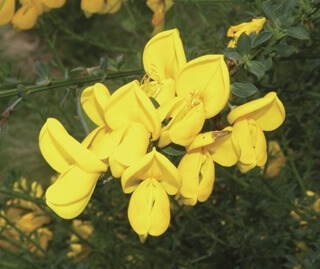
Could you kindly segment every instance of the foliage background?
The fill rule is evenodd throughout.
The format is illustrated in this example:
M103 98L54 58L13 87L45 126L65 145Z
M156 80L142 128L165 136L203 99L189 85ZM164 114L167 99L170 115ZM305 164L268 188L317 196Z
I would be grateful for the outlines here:
M86 260L77 264L66 258L69 242L71 222L59 219L52 213L54 221L49 225L55 235L44 257L37 257L30 253L17 253L17 259L0 252L0 268L30 268L35 265L40 268L253 268L292 268L299 265L303 268L320 268L320 214L314 211L312 205L315 199L320 196L319 174L320 160L320 96L319 69L320 63L319 6L318 1L300 0L294 6L292 16L295 23L303 26L310 33L310 40L287 38L286 42L296 49L290 57L275 57L271 69L267 71L262 80L258 80L242 67L231 80L254 83L260 89L255 98L275 89L285 106L287 115L284 124L277 130L266 134L269 140L278 140L289 161L274 180L265 179L258 168L242 175L236 167L227 169L216 165L216 179L214 192L209 200L192 208L178 206L173 200L171 225L165 234L157 238L149 237L145 244L141 244L129 225L126 214L129 196L122 193L119 182L113 180L106 184L99 182L92 199L92 205L79 218L93 222L96 231L87 243L93 251ZM151 24L152 13L143 1L127 1L118 13L112 15L94 16L90 19L85 18L79 7L79 2L70 0L62 9L51 11L40 18L35 29L31 31L15 33L10 27L0 27L0 90L14 88L20 83L33 85L36 75L34 69L35 62L39 60L47 64L53 77L62 77L78 66L91 67L99 65L100 58L108 59L109 68L120 70L140 69L142 51L153 30ZM38 134L47 117L55 117L63 123L70 134L79 139L85 137L86 131L81 122L82 116L90 129L94 127L79 109L79 95L86 85L80 84L73 87L67 87L36 93L29 96L16 108L9 121L0 131L0 181L3 188L8 188L22 176L39 181L46 187L50 184L50 178L54 173L42 158L38 148ZM251 19L255 16L266 16L260 1L196 1L178 0L166 14L166 30L175 27L180 30L188 60L209 53L223 53L228 43L226 33L229 27ZM124 83L140 76L132 76L105 81L110 90L115 90ZM308 224L303 226L289 215L291 210L297 211ZM12 97L1 98L0 111L4 111L12 101ZM306 189L316 192L316 197L305 196ZM1 195L0 205L4 205L8 195ZM249 100L236 98L233 103L239 104ZM304 241L308 248L301 249L297 243ZM309 7L317 9L310 12ZM271 3L280 4L280 0Z

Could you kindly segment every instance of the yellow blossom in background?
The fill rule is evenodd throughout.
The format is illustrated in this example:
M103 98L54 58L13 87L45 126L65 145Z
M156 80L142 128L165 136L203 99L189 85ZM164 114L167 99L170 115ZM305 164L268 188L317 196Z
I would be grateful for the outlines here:
M47 8L49 9L60 8L65 4L66 0L41 0L42 4Z
M13 27L19 30L27 30L33 28L36 23L37 20L39 15L41 15L43 11L42 8L41 4L39 5L37 0L29 0L31 1L26 1L22 2L22 6L18 9L13 17L12 21Z
M11 20L14 14L15 10L15 0L4 0L0 1L0 26L8 24Z
M139 236L141 241L144 242L149 234L153 236L159 236L167 230L170 222L170 205L168 195L172 195L176 194L180 187L181 181L180 175L177 169L168 159L153 148L152 152L145 155L137 161L124 172L121 179L122 188L125 193L133 193L129 202L128 215L129 221L133 229Z
M232 48L236 47L236 44L238 39L242 33L245 33L249 35L251 33L259 33L262 29L266 20L266 18L262 17L263 18L258 18L252 19L252 21L239 24L240 25L231 26L228 31L227 34L228 37L232 37L232 40L229 42L228 47L232 47Z
M101 14L105 14L107 13L111 14L115 13L120 9L122 5L125 0L106 0L102 8L99 13Z
M14 199L7 202L8 210L1 210L0 221L0 225L2 237L9 239L7 240L0 240L0 246L7 248L13 251L18 251L16 244L38 255L43 255L43 253L31 240L33 240L38 243L42 250L46 250L49 242L52 238L52 232L47 228L43 226L51 222L51 218L44 213L34 202L21 199ZM22 178L19 182L15 182L13 190L17 192L28 192L30 197L41 198L43 194L42 187L37 182L33 182L29 189L26 179ZM19 231L31 239L29 240L24 237L22 237ZM12 227L13 224L16 228Z
M154 30L152 34L153 35L154 35L164 30L164 25L165 13L172 7L173 3L173 1L171 0L147 0L146 4L154 13L152 19L152 26L154 26Z
M273 178L277 176L280 172L281 168L283 168L286 164L287 159L282 151L278 142L276 141L269 141L268 144L268 152L270 157L271 155L271 160L269 161L267 165L265 177L268 178Z
M92 15L96 13L103 14L109 13L111 14L116 12L120 9L122 4L125 0L106 0L108 1L102 0L81 0L81 8L84 12L85 16L88 18L92 16Z
M264 97L249 102L235 108L229 113L227 117L230 124L233 124L233 134L236 148L239 153L239 160L237 164L240 171L244 173L257 166L261 166L265 165L267 158L267 148L265 136L263 131L271 131L279 127L283 122L285 118L285 113L284 106L278 98L276 92L270 92Z
M67 257L72 258L73 258L74 262L77 263L84 260L89 255L91 251L90 248L83 244L75 234L72 234L70 240L70 248L71 250L67 253ZM89 221L84 221L76 219L72 221L72 224L73 228L77 234L79 234L83 239L87 239L91 236L94 231L93 227Z

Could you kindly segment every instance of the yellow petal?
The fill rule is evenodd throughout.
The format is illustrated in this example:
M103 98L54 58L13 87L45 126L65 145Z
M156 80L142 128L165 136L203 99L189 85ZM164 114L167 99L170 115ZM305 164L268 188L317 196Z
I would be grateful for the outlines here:
M119 162L114 158L111 156L110 155L109 160L110 170L114 178L121 178L121 177L124 172L128 167L128 166L123 164Z
M76 165L72 165L65 173L61 174L57 181L48 188L46 192L46 202L49 207L57 214L63 218L69 219L77 216L83 211L90 199L95 187L97 181L102 173L90 173L85 171Z
M26 233L29 233L37 229L45 224L46 224L50 223L51 219L50 217L46 215L33 212L31 212L24 215L16 222L16 226L21 230Z
M115 13L121 8L123 0L108 0L107 2L106 0L102 9L99 13L101 14L105 14L107 13L111 14Z
M277 176L280 172L281 168L285 166L286 164L287 159L283 153L278 142L276 141L269 141L268 146L269 157L271 155L271 159L268 163L265 176L267 178L272 178Z
M179 164L178 169L181 175L182 179L182 185L179 193L183 196L183 200L184 204L189 205L195 205L197 201L203 202L207 200L211 193L213 189L214 179L214 167L213 162L209 153L205 150L199 149L195 149L185 154L181 160Z
M177 96L182 97L187 97L194 96L203 101L206 118L211 118L220 112L226 104L230 93L230 88L229 73L226 64L225 64L223 55L207 55L195 59L187 63L179 75L176 85Z
M81 143L82 145L90 150L96 154L98 154L100 151L100 145L103 138L110 132L109 128L105 125L105 126L98 127L89 133Z
M180 111L169 123L166 127L162 128L160 138L158 143L159 147L163 147L167 145L171 142L183 146L187 146L192 143L195 138L201 130L203 126L205 119L205 114L202 101L201 103L193 107L185 115L185 108L182 106L179 107ZM189 127L192 126L192 128Z
M60 122L53 118L49 118L42 128L39 137L39 144L41 152L43 156L52 168L61 173L67 170L70 165L76 163L81 167L86 170L90 172L102 172L107 170L107 165L97 158L97 156L90 151L69 135Z
M15 8L15 0L2 0L0 3L0 25L4 25L9 23L13 17L14 16Z
M166 31L162 32L154 36L146 45L143 54L143 62L144 68L146 72L152 79L161 81L165 79L171 78L175 80L183 66L186 64L186 59L182 43L180 37L179 31L176 29Z
M168 197L162 186L154 179L147 179L142 182L136 189L132 195L129 204L128 212L128 216L130 224L136 233L140 235L145 235L149 234L154 236L158 236L165 232L169 225L170 221L170 206Z
M257 99L244 104L233 109L228 115L228 120L231 124L235 121L240 118L254 119L263 131L271 131L279 127L283 122L285 118L285 110L283 105L277 96L276 92L270 92L262 98Z
M15 28L23 30L27 30L33 28L36 23L38 16L38 11L37 6L31 3L32 4L25 5L20 7L15 14L12 19L12 23Z
M82 92L80 100L83 109L89 117L96 125L101 126L105 125L104 112L105 106L106 108L107 101L110 96L109 90L108 90L106 86L100 83L97 83L92 86L88 87Z
M104 0L81 0L81 9L84 11L91 13L97 13L101 11L103 7L104 3Z
M142 90L139 85L138 81L133 81L125 85L112 94L108 101L105 111L105 118L107 123L111 129L115 130L123 126L133 122L137 122L142 123L151 134L152 134L153 140L157 140L160 134L161 123L157 112L154 106L151 101L148 97Z
M262 166L266 163L267 159L267 148L265 136L262 130L261 129L254 120L248 120L249 124L251 136L254 148L255 154L256 154L257 166Z
M177 169L165 156L158 152L157 152L155 148L151 152L145 155L137 161L127 169L125 171L122 176L121 182L124 193L129 193L135 190L140 183L140 182L145 180L149 178L153 178L160 182L160 183L168 194L172 195L176 194L180 187L181 181L180 175Z
M241 120L237 120L233 126L233 134L235 141L238 145L240 149L240 154L239 159L238 166L241 172L246 172L255 167L257 163L256 158L256 154L254 148L253 142L252 140L248 121L245 119Z

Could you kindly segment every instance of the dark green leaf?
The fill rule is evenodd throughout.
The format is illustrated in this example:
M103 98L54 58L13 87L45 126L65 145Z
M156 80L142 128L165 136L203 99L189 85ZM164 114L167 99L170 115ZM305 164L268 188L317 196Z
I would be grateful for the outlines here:
M265 68L265 71L268 71L272 66L273 60L272 62L272 57L268 57L267 59L262 62Z
M236 82L232 84L231 85L231 92L235 95L242 98L246 98L253 95L254 94L258 92L258 90L255 86L255 85L248 83L244 83Z
M291 27L285 30L288 35L297 39L303 40L307 40L310 39L309 33L303 28L301 27Z
M276 10L271 4L267 2L263 2L262 4L262 8L264 12L268 19L274 22L277 22L278 24L279 21L277 17Z
M237 49L231 48L227 48L224 50L224 54L227 58L239 61L239 62L243 62L244 60L242 56L235 50Z
M254 41L252 47L254 48L260 45L270 39L272 36L273 35L272 32L266 32L268 31L264 32L263 32L258 35Z
M242 33L239 38L237 42L237 49L241 55L248 55L250 53L251 47L251 39L246 33Z
M285 19L292 13L293 9L296 5L298 1L299 0L287 0L285 1L284 1L279 11L280 14L282 19Z
M263 76L265 72L265 68L263 64L257 61L250 61L246 63L245 68L250 72L255 75L260 80Z
M185 148L181 146L175 144L171 144L167 146L162 149L163 152L171 156L180 156L185 154L186 152Z
M279 44L275 47L277 54L281 57L288 57L292 55L295 51L295 48L286 44Z

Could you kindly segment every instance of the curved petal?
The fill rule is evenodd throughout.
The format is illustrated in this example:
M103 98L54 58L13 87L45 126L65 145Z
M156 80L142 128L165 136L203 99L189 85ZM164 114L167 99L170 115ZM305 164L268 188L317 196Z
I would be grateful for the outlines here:
M129 204L128 212L128 216L130 224L135 232L140 235L146 236L148 234L155 236L158 236L165 232L169 225L170 221L170 206L168 197L166 193L160 184L154 179L147 179L140 184L136 189L132 195Z
M0 6L0 25L5 25L9 23L14 15L15 11L15 0L3 0Z
M205 114L202 102L199 104L192 108L181 120L174 123L167 125L172 128L168 129L170 141L176 144L183 146L187 146L192 143L195 138L201 130L205 121ZM161 139L162 133L161 134L159 144L160 147L167 146L163 144ZM165 128L162 129L165 130Z
M144 68L146 72L152 79L156 80L161 81L168 78L177 79L179 73L182 68L186 63L186 58L180 36L179 32L176 28L172 30L164 31L158 34L151 38L144 48L143 57L143 62Z
M39 13L38 15L38 10L36 5L29 3L31 4L21 6L14 15L12 19L12 23L15 28L23 30L27 30L33 28L36 23Z
M172 195L176 194L180 187L181 181L180 175L177 169L165 156L158 152L153 148L152 152L145 155L128 168L123 174L121 180L122 188L125 193L129 193L135 190L141 181L151 178L158 180L168 194Z
M123 0L108 0L107 2L106 0L102 9L99 13L101 14L105 14L107 13L111 14L115 13L121 8Z
M157 112L151 101L145 93L141 89L137 81L133 81L125 85L119 89L109 98L105 111L105 118L107 123L111 129L115 130L119 128L132 122L137 122L142 123L151 134L154 140L158 139L160 133L161 123Z
M114 158L111 156L110 155L109 160L110 170L114 178L121 178L121 177L124 172L128 167L128 166L123 164L119 162Z
M267 160L267 146L265 136L263 132L256 122L253 120L249 120L250 131L253 143L255 154L256 154L257 166L264 166Z
M285 118L285 110L283 105L277 96L276 92L270 92L262 98L257 99L244 104L233 109L228 115L228 120L231 124L240 118L244 118L251 119L255 120L262 130L267 131L271 131L279 127L283 122Z
M109 90L108 90L106 86L100 83L97 83L92 86L88 87L82 92L80 100L83 109L89 117L96 125L101 126L105 125L104 112L105 106L106 108L107 101L110 96Z
M181 175L182 179L182 185L180 190L180 194L182 195L184 204L189 205L195 205L197 201L203 202L208 199L213 189L214 179L214 167L213 162L208 152L201 149L195 149L185 154L185 155L181 160L179 164L178 169Z
M100 152L100 145L103 138L111 132L108 128L107 126L100 126L102 127L98 127L89 133L84 139L81 143L82 145L90 150L94 153L98 155L99 159L101 157L97 154Z
M233 126L233 131L232 135L234 136L234 140L238 145L240 150L240 154L238 163L237 163L240 170L240 171L244 173L255 167L257 163L256 158L256 154L254 150L254 147L251 135L248 121L246 119L242 119L235 122Z
M74 218L82 212L86 206L94 190L97 181L102 173L89 173L85 171L76 165L72 165L65 173L61 174L59 178L47 189L46 194L46 201L49 207L53 209L58 215L64 218Z
M176 87L177 96L182 97L191 97L200 99L204 103L204 107L206 118L211 118L220 112L226 104L230 93L230 88L229 73L226 64L225 64L223 55L205 55L188 62L182 70L177 80Z
M81 9L84 11L91 13L97 13L101 11L103 7L104 3L104 0L81 0Z
M49 223L51 222L51 218L48 216L44 214L40 214L39 212L29 212L31 213L24 214L15 224L19 229L26 233L30 233L44 225Z
M181 109L186 105L186 98L173 97L162 104L160 106L157 110L160 118L161 123L164 119L168 119L176 117L176 116Z
M39 142L40 150L43 156L52 168L61 173L67 170L70 165L76 163L81 167L87 171L96 172L102 172L107 170L107 165L97 158L97 156L90 151L69 135L60 122L52 118L48 118L47 121L42 128L39 135Z

